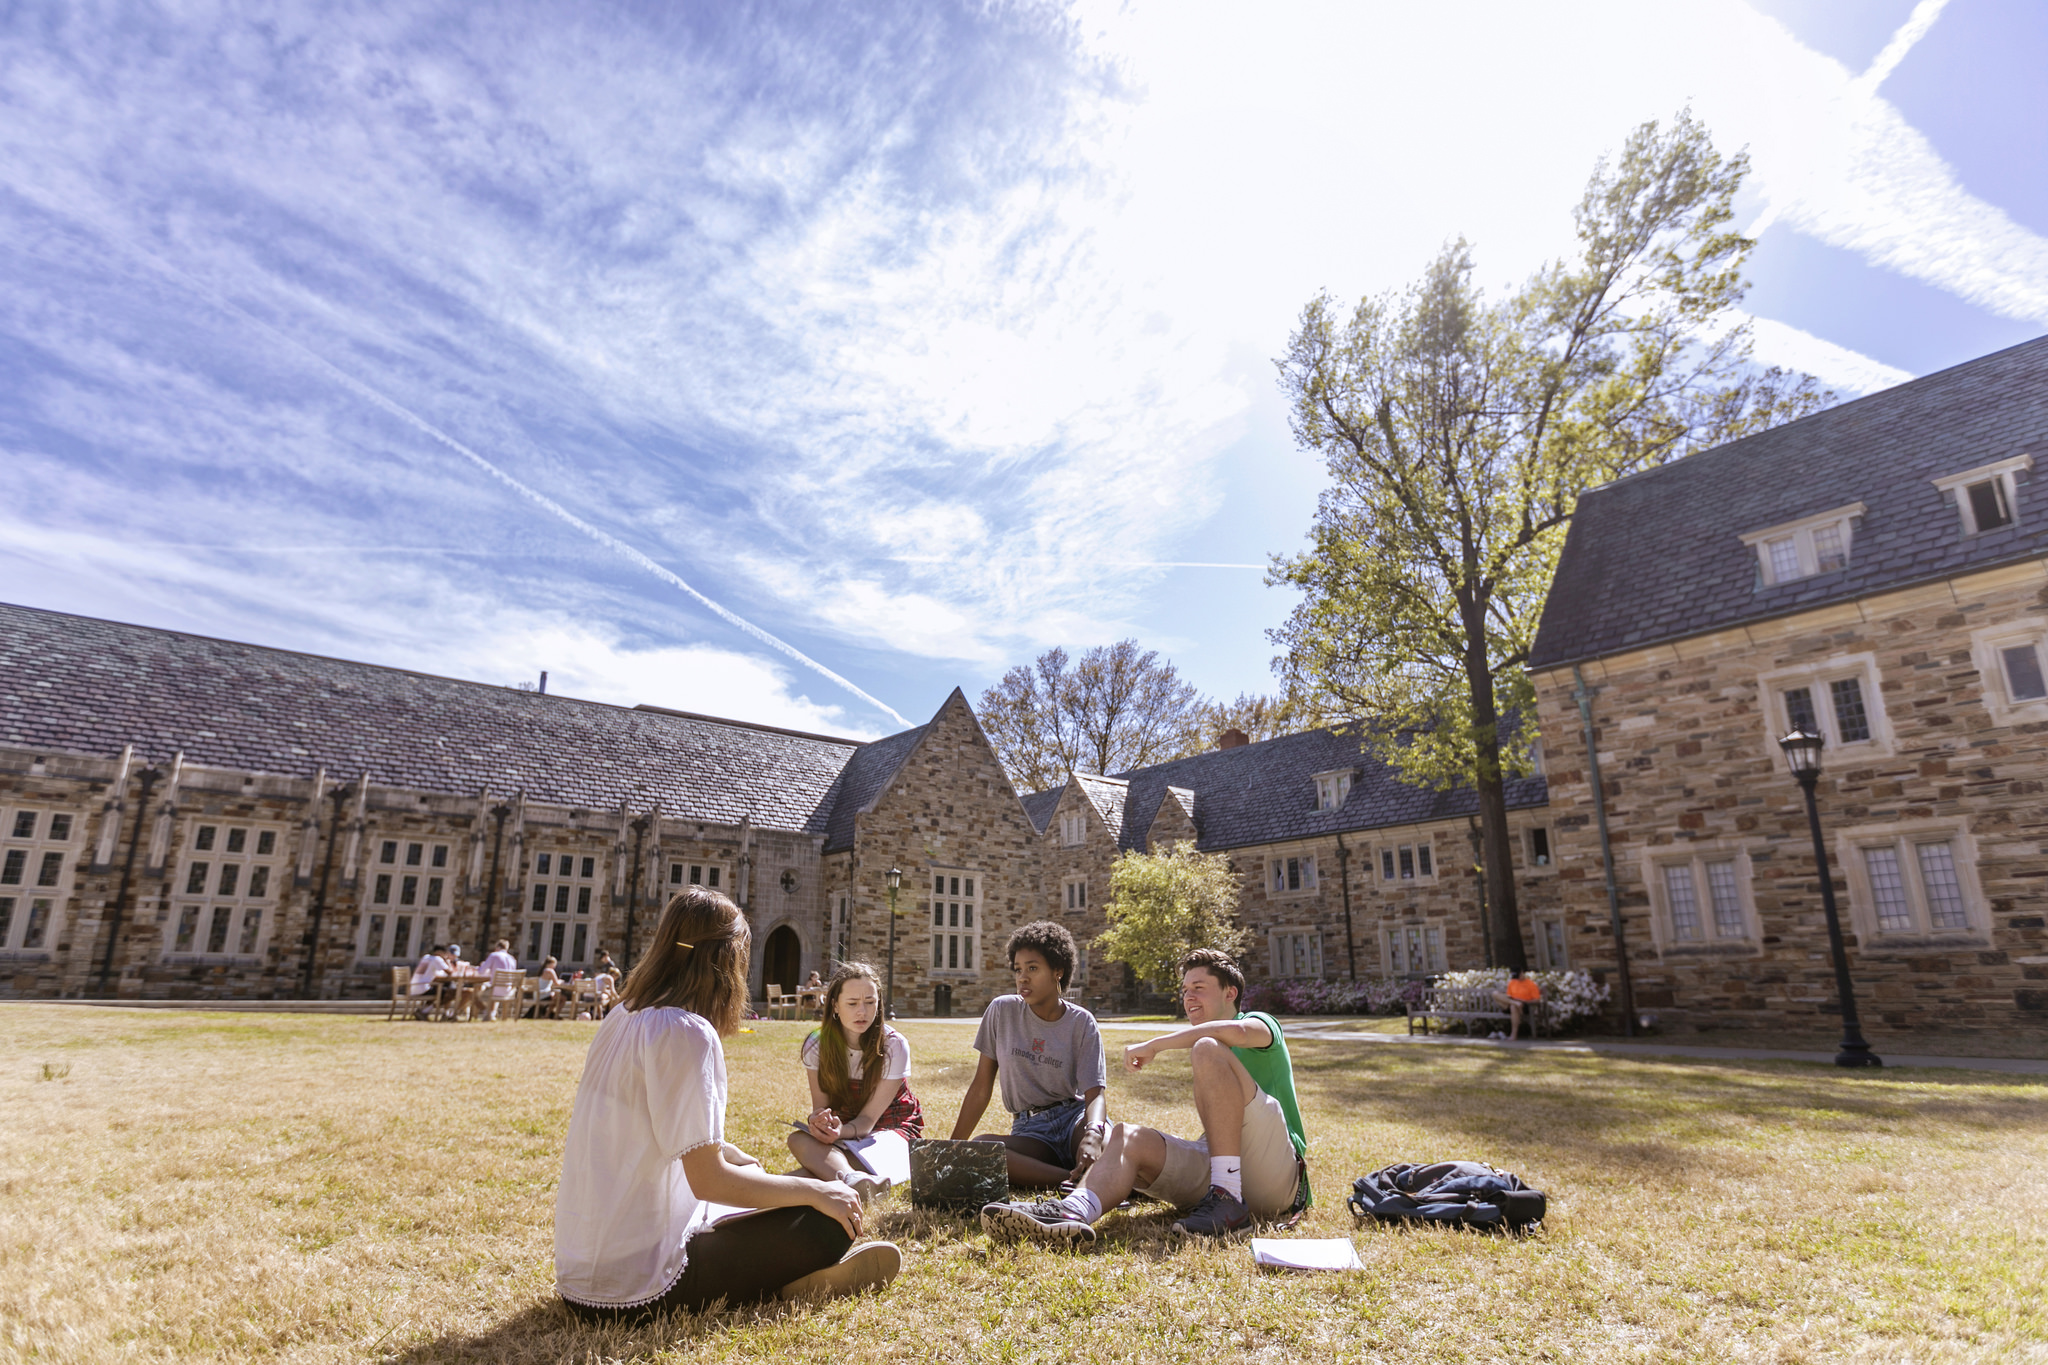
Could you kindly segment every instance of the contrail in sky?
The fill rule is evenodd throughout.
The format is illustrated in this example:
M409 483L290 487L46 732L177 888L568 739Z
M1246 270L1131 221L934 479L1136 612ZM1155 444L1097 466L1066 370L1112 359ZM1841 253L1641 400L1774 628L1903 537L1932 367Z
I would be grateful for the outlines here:
M653 576L678 589L734 627L824 677L908 727L911 723L894 709L833 670L712 599L637 548L574 514L565 506L517 478L401 404L359 380L306 345L245 310L181 268L130 241L126 246L216 305L307 358L356 395L390 413L451 450L511 490ZM121 239L101 228L102 235Z

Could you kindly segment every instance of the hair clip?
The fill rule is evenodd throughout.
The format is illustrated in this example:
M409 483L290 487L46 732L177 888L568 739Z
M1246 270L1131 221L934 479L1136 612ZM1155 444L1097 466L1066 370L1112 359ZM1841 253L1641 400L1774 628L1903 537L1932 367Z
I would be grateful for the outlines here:
M694 949L694 944L689 942L677 940L676 946L687 949Z

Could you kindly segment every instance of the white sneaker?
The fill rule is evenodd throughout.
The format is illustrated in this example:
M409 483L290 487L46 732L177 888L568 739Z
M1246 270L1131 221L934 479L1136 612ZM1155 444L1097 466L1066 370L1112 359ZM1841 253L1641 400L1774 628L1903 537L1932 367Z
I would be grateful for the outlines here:
M811 1273L782 1287L778 1294L781 1299L824 1298L848 1296L888 1285L902 1269L903 1255L899 1247L887 1242L871 1242L852 1246L839 1263Z
M892 1182L888 1178L882 1177L863 1171L849 1170L840 1176L841 1181L857 1192L864 1204L890 1190Z
M1503 1032L1496 1030L1488 1035L1489 1041L1505 1040L1506 1036Z

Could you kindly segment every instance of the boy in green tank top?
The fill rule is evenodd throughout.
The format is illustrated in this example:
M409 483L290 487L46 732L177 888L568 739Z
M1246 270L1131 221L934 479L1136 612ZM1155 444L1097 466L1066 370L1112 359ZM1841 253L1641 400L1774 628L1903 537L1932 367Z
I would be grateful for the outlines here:
M1182 961L1182 996L1188 1027L1125 1048L1125 1066L1136 1073L1164 1050L1188 1049L1202 1137L1192 1140L1122 1122L1110 1127L1103 1151L1074 1192L1063 1199L992 1204L982 1210L982 1225L994 1237L1070 1245L1094 1240L1093 1222L1137 1190L1186 1211L1172 1226L1175 1234L1222 1237L1247 1229L1255 1217L1272 1218L1306 1206L1310 1195L1305 1164L1306 1143L1288 1053L1279 1023L1269 1014L1238 1009L1246 982L1237 964L1217 949L1199 949Z

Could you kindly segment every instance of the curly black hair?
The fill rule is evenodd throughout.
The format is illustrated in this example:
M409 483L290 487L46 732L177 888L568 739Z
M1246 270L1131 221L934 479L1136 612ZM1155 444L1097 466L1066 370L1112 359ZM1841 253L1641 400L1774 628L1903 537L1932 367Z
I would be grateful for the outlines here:
M1023 926L1010 937L1005 952L1013 968L1016 951L1023 949L1038 953L1057 974L1062 992L1067 988L1077 954L1075 942L1068 930L1057 922L1041 920Z

